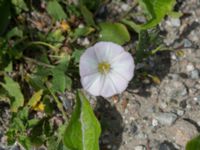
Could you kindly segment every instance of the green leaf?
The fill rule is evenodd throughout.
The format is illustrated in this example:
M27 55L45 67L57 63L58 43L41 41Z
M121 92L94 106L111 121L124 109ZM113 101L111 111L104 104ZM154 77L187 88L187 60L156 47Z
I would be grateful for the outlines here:
M1 84L3 88L7 91L10 96L14 98L13 102L12 100L11 103L11 111L16 112L17 112L18 108L24 105L24 98L20 88L19 84L13 80L13 79L8 76L5 76L4 79L5 83L0 83L0 86Z
M52 83L52 87L54 92L60 92L64 93L66 86L65 76L65 72L61 71L63 70L54 69L52 73L53 77Z
M44 39L48 42L52 42L54 44L52 45L58 48L62 45L62 43L65 39L65 38L62 33L62 30L61 29L57 29L57 30L50 32L49 33L45 38L47 39Z
M131 27L129 28L138 33L139 33L140 29L141 30L139 25L138 25L132 21L130 21L125 19L124 18L121 22L129 27Z
M141 30L139 33L139 41L136 48L136 62L138 62L142 60L142 58L144 58L146 54L149 44L149 35L147 31L145 30Z
M66 89L69 90L71 90L72 84L72 79L70 77L66 76L65 77L66 85Z
M80 5L80 9L85 21L88 26L91 26L96 27L96 25L93 18L93 14L88 10L86 6L82 5Z
M200 136L198 136L194 138L188 142L186 146L186 150L199 150L200 146Z
M28 11L28 8L25 2L23 1L25 0L11 0L12 3L15 7L14 8L17 14L19 14L24 10Z
M43 92L42 88L41 90L40 90L33 94L33 95L29 101L27 105L30 107L35 107L37 104L41 99Z
M17 37L18 37L22 38L23 36L23 32L20 28L19 30L19 27L15 27L9 31L6 35L6 38L9 39L16 36Z
M78 64L81 56L83 54L84 50L76 49L75 49L72 55L72 57L74 60L74 62Z
M0 8L1 12L2 12L4 13L0 13L0 20L1 18L0 25L0 35L3 33L7 26L9 22L11 17L10 6L10 1L6 0L0 0Z
M150 0L152 1L146 0L141 0L141 1L140 5L142 2L145 6L148 12L151 16L151 18L146 24L142 25L141 26L142 29L147 29L151 28L155 26L162 21L162 20L165 16L166 15L170 12L171 12L176 2L175 0Z
M117 23L105 22L106 23L102 23L100 24L101 30L99 40L102 41L109 41L117 43L121 45L122 45L129 41L130 40L130 36L128 31L126 27L122 24L121 23Z
M95 29L91 27L84 27L80 28L76 28L73 35L75 40L76 38L77 40L77 38L82 36L86 36L95 31Z
M53 69L52 70L52 74L53 78L52 83L52 88L54 92L60 92L64 93L65 90L67 86L67 84L66 80L68 79L66 75L65 76L65 72L67 69L69 61L69 57L65 56L62 58L61 59L59 65L58 65Z
M99 138L101 131L100 125L94 114L89 102L82 92L78 91L77 93L76 102L76 106L71 118L71 119L67 128L64 135L64 143L69 149L78 150L99 150Z
M56 20L60 20L68 18L67 17L67 16L60 4L59 4L57 0L52 0L54 1L49 1L47 5L47 10L49 14L50 15Z
M146 13L148 17L146 18L151 18L144 24L139 25L132 21L124 19L123 18L122 23L126 24L128 26L135 31L139 33L140 30L146 30L154 27L160 23L166 15L171 14L172 14L173 8L176 2L176 0L140 0L139 3L140 5ZM175 13L174 11L173 14Z

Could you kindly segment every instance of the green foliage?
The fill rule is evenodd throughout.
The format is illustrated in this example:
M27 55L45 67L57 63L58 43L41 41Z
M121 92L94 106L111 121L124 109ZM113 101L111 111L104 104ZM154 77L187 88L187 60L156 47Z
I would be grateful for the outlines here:
M194 138L188 142L186 146L186 150L199 150L200 146L200 136L198 136Z
M163 44L162 42L162 38L156 30L146 31L148 30L141 30L139 33L139 39L136 49L136 62L141 62L143 58L145 58L156 53L158 51L160 51L164 49L165 47L161 44Z
M28 8L25 2L23 1L25 0L11 0L12 5L16 6L14 7L17 14L20 14L23 10L27 11L28 9Z
M56 20L60 20L68 18L67 17L67 16L62 7L58 2L57 0L51 0L53 1L49 1L47 5L47 10L50 15Z
M139 1L142 6L145 6L145 10L147 10L147 11L151 16L151 18L146 24L142 25L141 26L142 29L147 29L151 28L155 26L159 23L161 22L161 21L165 16L166 15L170 12L171 12L174 6L176 1L174 0L151 0L153 1L146 0L142 0L140 1Z
M145 30L150 29L154 27L161 22L164 17L168 14L172 14L171 13L176 2L175 0L150 0L152 1L146 0L140 0L139 3L140 5L146 13L147 14L147 18L151 18L144 24L140 24L142 25L137 24L132 21L124 19L123 18L122 22L127 25L134 30L139 33L140 30Z
M11 17L10 6L10 1L6 0L0 0L0 8L1 12L2 12L4 13L0 13L0 20L1 18L0 25L0 35L4 32L9 22Z
M19 84L13 80L13 79L8 76L5 76L4 79L5 83L0 82L0 84L8 93L10 97L11 95L11 111L16 112L18 112L16 111L20 108L19 107L23 106L24 102L24 97L21 91Z
M127 44L131 41L136 39L136 61L141 62L147 57L156 53L157 51L162 50L162 39L154 28L166 15L178 17L181 15L172 11L175 0L151 0L153 1L143 0L139 1L140 5L146 13L147 23L139 25L132 21L125 19L118 23L120 19L112 20L117 22L115 23L108 22L94 17L98 16L98 11L101 5L104 0L79 0L79 5L72 4L67 1L57 0L47 0L47 7L43 7L42 3L22 0L0 0L0 8L3 13L0 14L1 21L0 26L0 99L10 105L11 117L7 133L8 140L8 144L12 144L17 141L27 149L35 149L44 144L48 150L81 150L85 149L90 150L98 150L99 146L98 141L101 130L100 126L86 97L79 90L77 93L75 107L69 122L67 118L71 115L71 100L69 103L66 95L70 91L77 91L77 84L80 85L79 68L80 57L87 47L79 44L78 40L87 37L90 42L90 46L99 41L109 41L117 43L121 45ZM160 80L157 76L147 75L154 83L159 84ZM130 34L125 25L136 32ZM131 39L132 34L140 37ZM67 30L63 30L64 26Z
M93 18L93 15L88 9L85 5L80 5L80 9L85 21L88 26L91 26L96 27L96 25Z
M99 37L99 40L102 41L111 41L119 44L122 45L129 41L130 40L130 36L128 31L126 27L123 24L119 23L115 23L105 22L100 24L101 30Z
M77 92L76 102L76 106L66 130L64 136L64 142L67 147L71 149L82 150L86 150L84 149L91 150L99 150L99 146L98 141L100 135L101 129L100 130L100 125L94 114L92 109L87 99L83 94L81 91Z

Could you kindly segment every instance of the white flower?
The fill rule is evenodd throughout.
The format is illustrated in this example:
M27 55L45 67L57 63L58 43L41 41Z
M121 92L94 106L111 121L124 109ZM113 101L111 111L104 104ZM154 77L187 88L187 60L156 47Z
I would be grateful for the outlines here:
M134 61L131 55L127 52L121 46L111 42L98 42L93 46L87 49L83 54L80 59L80 71L81 81L83 88L91 94L95 96L98 96L109 97L122 92L127 88L129 82L132 78L134 73L134 67L135 69Z

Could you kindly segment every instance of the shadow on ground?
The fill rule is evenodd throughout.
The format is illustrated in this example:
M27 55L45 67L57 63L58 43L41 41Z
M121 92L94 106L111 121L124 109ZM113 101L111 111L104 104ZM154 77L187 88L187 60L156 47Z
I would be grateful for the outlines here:
M115 106L111 106L110 102L109 102L105 99L101 97L98 97L97 100L97 106L95 111L101 124L102 132L100 140L100 149L103 150L113 149L114 150L118 150L121 144L122 140L122 134L123 130L122 117L118 111L116 110Z
M144 65L141 69L135 70L135 75L129 86L127 90L131 92L133 90L135 90L137 92L133 94L137 94L144 97L148 97L151 96L149 89L152 86L156 86L155 82L153 82L151 77L147 77L150 75L160 78L159 79L161 82L169 72L170 71L171 63L170 51L162 51L164 52L159 52L159 53L153 56L148 58L144 61L141 63Z

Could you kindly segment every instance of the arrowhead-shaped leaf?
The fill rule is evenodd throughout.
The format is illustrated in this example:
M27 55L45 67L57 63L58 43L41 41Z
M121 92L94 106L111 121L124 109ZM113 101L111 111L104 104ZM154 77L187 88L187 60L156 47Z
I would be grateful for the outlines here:
M54 1L49 1L47 5L47 10L50 15L56 20L60 20L68 18L67 17L67 16L60 4L59 4L57 0L52 0Z
M120 23L116 23L104 22L106 23L101 23L100 25L101 29L100 36L99 40L102 41L109 41L117 43L121 45L122 45L130 40L130 36L128 31L126 27L122 24Z
M132 29L139 33L140 30L146 30L154 27L161 22L165 15L171 14L171 13L176 2L175 0L140 0L139 3L142 8L143 8L150 18L145 24L140 24L142 25L137 24L132 21L124 19L123 18L122 23L126 24L128 26Z
M76 106L71 118L71 119L67 128L64 135L64 142L66 147L73 150L99 150L99 138L101 131L100 125L94 114L89 102L88 101L86 97L84 96L82 92L77 92L76 102Z

